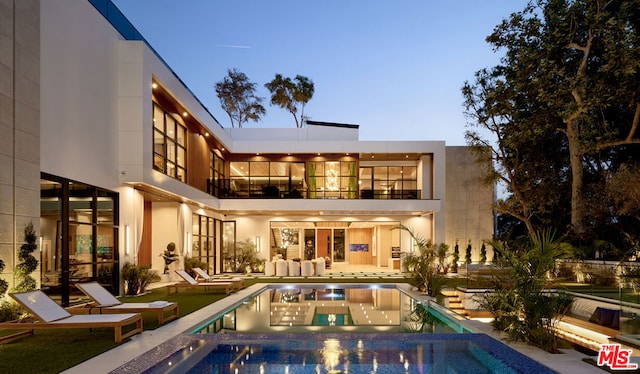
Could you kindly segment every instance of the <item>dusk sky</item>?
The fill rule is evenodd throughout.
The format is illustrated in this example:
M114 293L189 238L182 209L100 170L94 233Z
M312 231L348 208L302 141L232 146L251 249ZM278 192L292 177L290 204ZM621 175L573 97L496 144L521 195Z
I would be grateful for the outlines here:
M257 95L263 97L267 113L259 123L250 122L242 127L295 127L295 122L289 111L269 105L269 92L263 85L272 80L277 72L293 79L297 74L309 77L315 83L315 94L304 110L311 120L360 125L360 140L445 140L448 145L463 145L466 120L463 114L461 87L478 70L498 64L501 54L493 51L485 39L502 19L524 8L527 0L458 0L440 1L426 0L394 1L370 0L280 1L248 0L230 1L200 0L112 0L130 21L224 127L230 127L230 122L215 93L214 85L225 77L228 69L235 68L244 73L258 86Z

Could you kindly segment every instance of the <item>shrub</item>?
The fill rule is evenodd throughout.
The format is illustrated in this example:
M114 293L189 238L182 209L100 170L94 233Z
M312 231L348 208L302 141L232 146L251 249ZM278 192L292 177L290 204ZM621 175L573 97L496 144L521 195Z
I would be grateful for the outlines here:
M37 286L37 282L30 274L36 270L39 262L32 254L38 248L36 243L37 237L31 222L24 227L24 242L21 246L18 254L18 258L21 262L16 267L16 281L15 292L22 292L35 290Z
M440 243L435 250L436 250L436 255L438 260L439 272L447 274L448 270L448 266L449 266L446 262L446 258L448 254L449 247L450 246L444 243Z
M494 317L493 328L506 333L510 341L522 340L551 352L558 352L558 345L554 330L559 317L568 312L572 302L572 297L563 293L555 294L547 291L547 273L553 270L557 259L567 256L569 252L568 245L556 239L552 231L545 231L531 236L528 244L511 250L501 242L493 242L492 247L499 254L497 264L506 272L496 272L491 281L493 290L483 296L481 303Z
M208 273L208 264L196 258L186 257L184 259L184 270L188 273L193 277L196 278L196 276L195 272L193 272L192 268L200 268L204 270Z
M256 246L251 239L248 238L243 241L238 242L236 245L237 250L236 263L236 271L241 272L260 272L264 270L264 266L265 260L257 258Z
M415 285L420 291L425 293L430 296L435 297L440 295L444 282L443 276L439 275L436 270L437 246L433 245L430 240L427 240L413 233L412 230L402 225L401 228L409 233L416 243L417 253L403 253L404 258L402 262L404 267L404 271L409 272Z
M6 292L7 292L9 286L7 281L3 279L0 279L0 298L4 297ZM4 270L5 266L4 261L0 259L0 272L1 274Z
M452 266L451 270L453 273L457 273L458 269L458 262L460 258L459 253L459 246L457 240L456 243L454 247L454 251L452 257Z
M123 265L121 276L126 295L136 295L145 292L146 288L150 283L160 281L161 278L157 271L150 269L150 265L143 265L137 266L128 262Z

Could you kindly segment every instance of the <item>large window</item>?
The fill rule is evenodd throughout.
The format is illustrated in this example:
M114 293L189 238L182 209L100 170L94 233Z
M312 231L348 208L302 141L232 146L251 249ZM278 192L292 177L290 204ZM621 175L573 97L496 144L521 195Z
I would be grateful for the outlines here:
M224 172L224 159L218 155L215 151L211 150L209 160L209 179L208 192L214 196L219 197L223 196L224 183L225 179Z
M304 193L304 188L305 166L304 162L249 161L243 162L230 162L230 197L259 197L272 198L303 197Z
M216 251L215 241L216 237L216 221L212 218L195 214L192 217L193 228L192 226L192 251L191 256L207 264L208 266L207 272L210 274L215 273Z
M238 263L237 261L236 244L236 234L235 221L224 221L222 224L222 235L221 239L222 255L222 272L234 272L238 271L237 267Z
M415 199L419 198L419 192L417 188L417 166L361 166L359 181L361 198L366 199Z
M61 305L68 306L70 302L70 294L77 291L72 285L79 282L97 281L115 294L119 294L118 217L118 194L89 185L42 173L41 186L41 215L40 224L42 289L46 292L60 297Z
M326 198L330 199L343 198L352 199L356 197L357 187L356 162L352 161L315 161L310 163L309 178L309 194L310 198Z
M154 103L153 108L154 138L154 169L186 183L186 128L181 122L178 116L164 111L158 104Z

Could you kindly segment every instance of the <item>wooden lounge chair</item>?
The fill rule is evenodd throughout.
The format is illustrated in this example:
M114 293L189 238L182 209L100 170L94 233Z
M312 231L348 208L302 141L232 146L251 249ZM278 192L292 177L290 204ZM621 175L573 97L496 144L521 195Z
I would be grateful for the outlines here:
M175 272L185 281L170 285L167 285L167 293L170 294L177 293L179 288L198 288L203 287L206 291L213 290L224 290L227 295L231 293L232 287L232 282L198 282L185 271L183 270L177 270Z
M9 294L14 299L34 316L38 320L33 322L33 318L20 320L11 322L0 323L0 329L18 329L29 330L32 335L34 329L55 328L114 328L115 334L115 342L118 343L127 338L141 332L143 328L141 315L137 313L111 314L101 315L73 315L59 305L41 290L35 290L26 292ZM132 325L135 327L131 330L125 333L125 328Z
M244 279L237 277L227 279L213 278L208 275L203 269L194 266L193 270L196 274L196 280L200 281L201 280L205 282L231 282L234 291L241 290L244 286Z
M178 305L176 302L158 301L147 303L123 303L114 296L97 282L90 282L86 283L77 283L76 287L93 300L94 302L87 306L90 315L93 309L98 309L100 314L105 313L118 313L135 312L139 313L148 312L153 312L157 314L158 322L160 324L176 319L178 316Z

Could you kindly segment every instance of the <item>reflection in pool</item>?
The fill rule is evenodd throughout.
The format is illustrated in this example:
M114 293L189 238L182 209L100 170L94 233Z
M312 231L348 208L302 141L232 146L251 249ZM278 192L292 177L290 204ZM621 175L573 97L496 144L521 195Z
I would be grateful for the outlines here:
M342 331L355 332L461 332L459 325L453 326L435 312L427 309L416 299L400 291L394 286L362 286L305 286L268 288L261 293L245 300L237 307L211 320L194 330L195 333L236 332L266 333L279 332L338 332Z
M145 373L151 374L164 373L205 373L228 374L261 373L315 374L322 373L378 374L413 373L493 373L508 374L523 373L552 374L551 370L484 334L429 334L347 333L333 334L320 333L314 334L209 334L194 342L191 350L184 349Z

